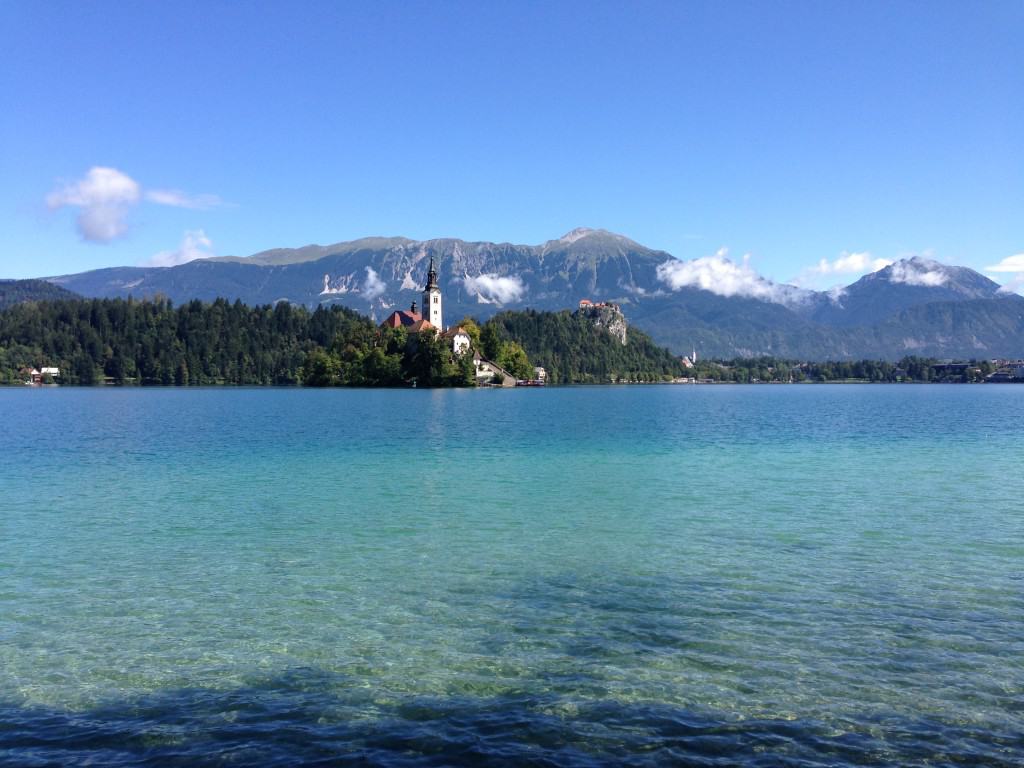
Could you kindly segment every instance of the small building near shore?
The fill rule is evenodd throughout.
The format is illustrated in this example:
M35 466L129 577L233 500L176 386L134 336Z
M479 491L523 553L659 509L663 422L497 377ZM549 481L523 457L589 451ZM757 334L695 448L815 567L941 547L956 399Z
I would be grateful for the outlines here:
M460 356L470 349L472 342L471 337L462 326L457 326L448 330L441 336L451 342L454 355Z
M492 383L504 387L515 387L517 383L516 377L506 370L497 364L481 356L478 352L474 352L474 362L477 384Z

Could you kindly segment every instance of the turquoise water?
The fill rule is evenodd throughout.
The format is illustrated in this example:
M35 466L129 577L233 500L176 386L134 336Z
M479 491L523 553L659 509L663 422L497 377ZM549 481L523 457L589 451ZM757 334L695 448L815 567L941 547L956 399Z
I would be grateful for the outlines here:
M291 765L295 764L488 765L1021 765L1024 755L1024 386L607 387L501 391L0 389L0 763L14 765Z

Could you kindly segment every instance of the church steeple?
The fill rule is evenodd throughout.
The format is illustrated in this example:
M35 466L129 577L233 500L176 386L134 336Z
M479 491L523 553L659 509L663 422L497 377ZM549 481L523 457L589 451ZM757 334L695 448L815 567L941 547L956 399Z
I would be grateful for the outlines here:
M427 283L424 290L429 290L432 288L438 288L437 281L437 274L435 269L433 256L431 256L428 271Z
M437 274L434 264L433 256L431 256L428 271L427 282L422 295L422 316L434 326L439 332L444 330L442 322L442 301L441 292L437 280Z

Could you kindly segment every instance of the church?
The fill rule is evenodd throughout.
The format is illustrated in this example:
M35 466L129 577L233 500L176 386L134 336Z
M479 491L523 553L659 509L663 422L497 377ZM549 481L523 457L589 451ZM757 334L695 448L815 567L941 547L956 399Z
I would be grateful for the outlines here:
M443 324L443 298L438 282L433 256L431 256L427 277L427 281L422 293L422 311L418 311L417 304L414 300L409 310L395 310L381 323L380 328L394 328L405 327L410 334L417 334L427 331L436 331L440 336L451 344L453 354L457 356L472 352L478 381L501 380L501 386L516 386L516 378L503 368L483 357L478 350L472 348L472 339L462 326L451 327L445 330Z
M442 295L437 280L437 274L434 264L433 256L431 257L428 271L427 282L422 294L423 313L417 312L417 303L413 302L410 310L400 310L392 312L380 326L393 328L406 327L410 332L417 333L434 328L440 333L444 331L442 316Z

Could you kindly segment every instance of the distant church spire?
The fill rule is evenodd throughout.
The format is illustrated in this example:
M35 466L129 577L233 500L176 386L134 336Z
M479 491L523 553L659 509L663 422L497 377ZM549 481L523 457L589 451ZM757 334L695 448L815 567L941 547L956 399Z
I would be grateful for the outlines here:
M422 316L440 332L444 330L442 322L442 300L441 291L438 285L433 256L431 256L427 278L427 282L422 294Z
M431 256L428 271L427 283L424 290L436 289L438 288L437 281L437 274L435 269L433 256Z

